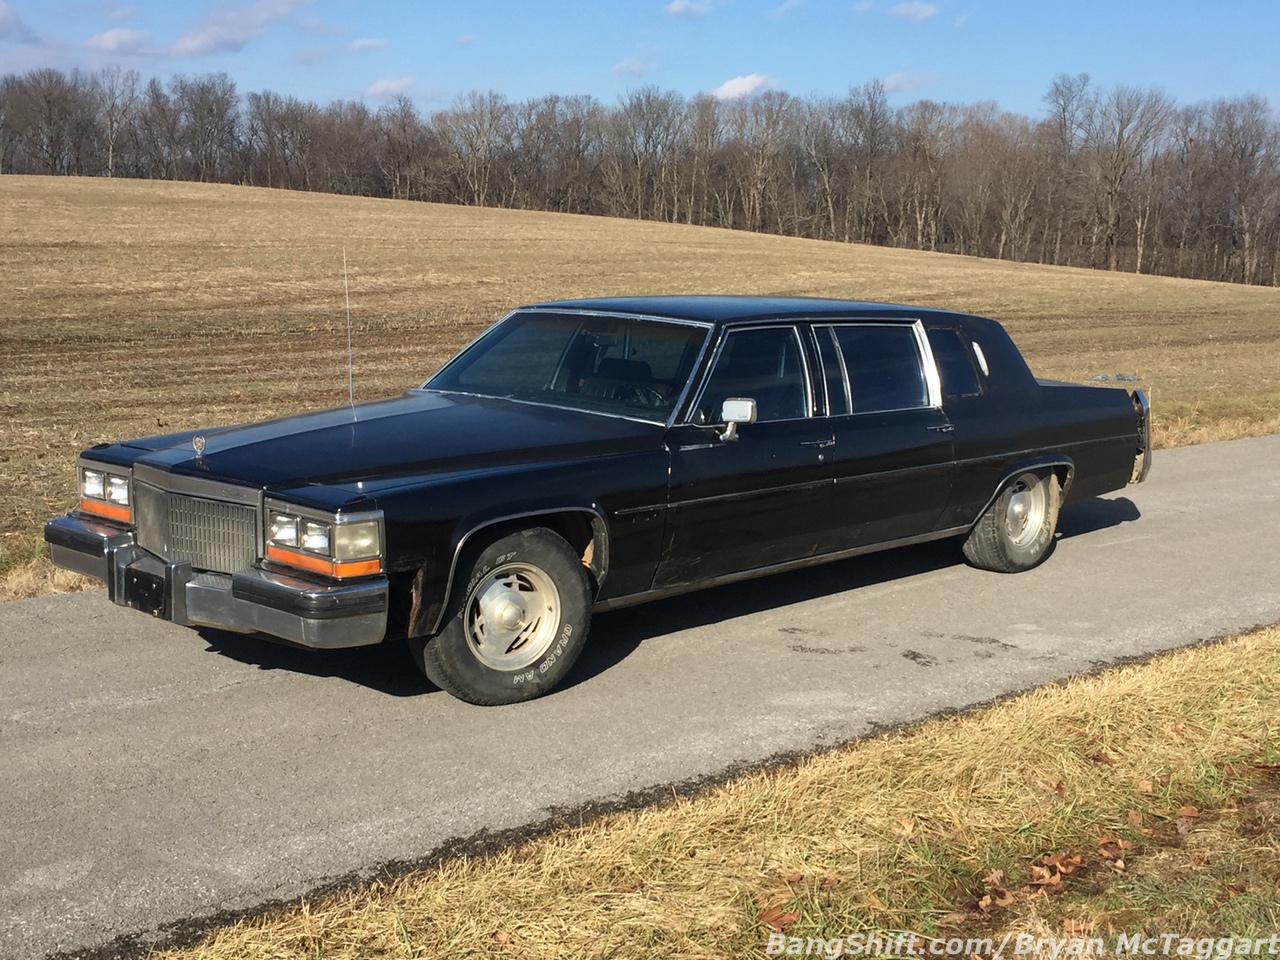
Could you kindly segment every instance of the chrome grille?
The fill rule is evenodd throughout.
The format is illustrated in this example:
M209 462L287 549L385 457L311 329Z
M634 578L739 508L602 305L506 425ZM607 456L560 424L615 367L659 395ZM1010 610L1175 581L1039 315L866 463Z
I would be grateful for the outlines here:
M136 537L138 545L168 561L190 562L194 569L230 573L249 568L256 558L258 521L256 508L247 505L172 493L144 484L135 484Z

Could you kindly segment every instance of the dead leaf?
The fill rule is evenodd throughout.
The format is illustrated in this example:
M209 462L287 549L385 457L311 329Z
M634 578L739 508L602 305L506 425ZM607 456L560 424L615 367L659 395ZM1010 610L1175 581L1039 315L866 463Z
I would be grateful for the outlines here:
M1068 855L1064 853L1058 853L1041 859L1041 863L1063 874L1071 874L1082 862L1081 856L1075 855Z
M1126 818L1131 827L1137 829L1142 827L1142 816L1140 812L1133 809L1127 810Z
M820 883L820 887L824 889L830 889L838 885L841 881L839 877L833 875L824 877Z
M993 870L990 874L983 878L983 882L995 886L1003 886L1006 879L1006 871L998 868Z
M1110 864L1115 871L1120 872L1124 872L1126 868L1124 858L1117 858Z
M784 882L790 885L794 885L803 881L805 877L804 873L796 871L786 873L783 877Z
M1175 823L1175 827L1179 835L1185 835L1191 832L1194 828L1194 820L1187 817L1179 817Z
M1190 805L1178 807L1177 812L1181 817L1190 818L1194 818L1199 816L1200 812L1197 807Z
M1154 787L1151 780L1141 779L1136 782L1136 786L1139 791L1146 794L1152 794Z
M1061 798L1065 796L1065 784L1060 780L1053 786L1053 791Z
M1247 886L1243 884L1227 884L1227 890L1230 896L1238 896L1247 892Z
M511 938L510 934L504 931L497 931L492 934L492 939L497 942L504 944L510 942Z
M904 839L911 839L914 834L914 825L907 817L900 817L898 821L898 826L893 828L894 834Z
M761 926L780 932L800 919L802 914L795 912L786 912L780 907L775 906L762 911L758 916L758 920Z
M1103 765L1110 765L1116 763L1115 759L1103 751L1100 750L1089 756L1089 759L1096 763Z

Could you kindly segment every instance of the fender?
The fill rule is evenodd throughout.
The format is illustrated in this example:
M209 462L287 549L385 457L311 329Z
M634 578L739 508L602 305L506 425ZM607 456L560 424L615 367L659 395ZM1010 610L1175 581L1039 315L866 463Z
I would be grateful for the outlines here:
M1061 480L1061 496L1064 501L1074 478L1075 466L1073 460L1065 455L1042 455L1017 461L1005 474L996 485L989 499L977 513L970 529L983 517L1007 485L1017 476L1026 472L1042 473L1049 469L1059 473L1060 479L1065 470L1065 478Z
M410 636L432 636L441 629L458 574L458 567L464 550L469 542L479 534L498 526L513 525L520 521L570 514L580 514L590 523L591 539L583 558L594 578L597 588L603 583L609 568L609 533L603 510L598 503L593 502L588 506L577 504L563 504L488 517L482 520L472 517L459 522L453 539L454 543L448 573L441 593L425 606L437 608L434 617L423 617L419 612L424 605L423 596L426 587L421 568L415 578L414 595L414 613L411 617Z

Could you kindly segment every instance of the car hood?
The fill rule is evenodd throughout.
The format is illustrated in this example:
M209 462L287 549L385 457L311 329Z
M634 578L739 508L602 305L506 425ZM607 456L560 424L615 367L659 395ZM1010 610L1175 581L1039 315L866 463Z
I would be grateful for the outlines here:
M272 489L283 489L313 484L338 484L551 461L627 453L659 446L665 430L662 425L593 413L504 400L430 391L413 391L402 397L247 425L148 438L121 445L132 449L132 460L176 473ZM197 456L193 439L202 436L204 450Z

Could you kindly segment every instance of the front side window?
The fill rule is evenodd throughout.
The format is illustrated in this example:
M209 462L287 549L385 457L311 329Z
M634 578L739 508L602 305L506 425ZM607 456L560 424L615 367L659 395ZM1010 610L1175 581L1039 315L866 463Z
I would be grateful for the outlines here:
M757 405L757 420L763 422L807 417L808 406L805 371L798 335L793 327L772 327L768 328L732 331L727 336L714 368L700 399L693 418L700 423L718 422L723 401L729 398L753 398Z
M425 383L426 388L566 406L665 422L682 392L708 333L706 327L654 320L525 310L507 317Z
M902 325L879 324L836 325L830 328L841 352L848 375L854 414L926 407L930 404L928 386L923 369L920 348L914 327Z

